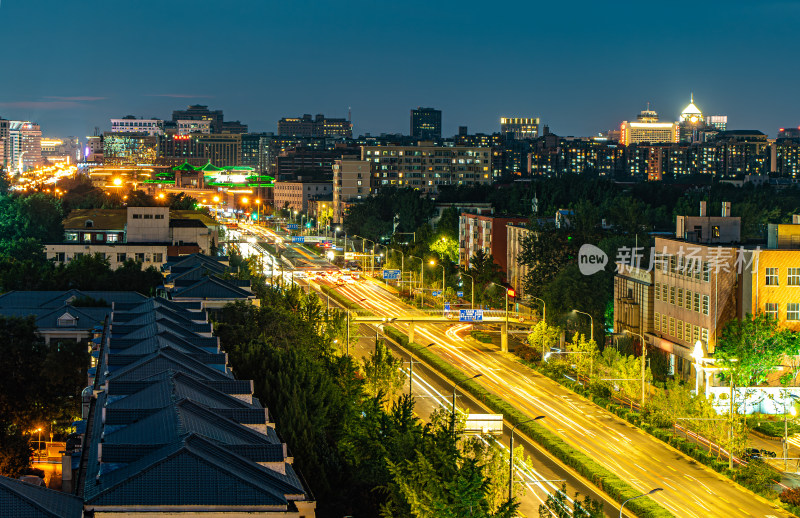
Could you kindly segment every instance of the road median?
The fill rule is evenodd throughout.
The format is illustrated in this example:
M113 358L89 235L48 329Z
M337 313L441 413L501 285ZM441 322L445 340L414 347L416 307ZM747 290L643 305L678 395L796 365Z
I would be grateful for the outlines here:
M406 334L394 327L386 326L385 333L433 367L454 383L458 382L460 387L498 414L503 414L504 418L513 424L522 432L565 464L573 469L619 503L642 494L640 492L587 455L571 446L556 434L535 423L524 423L529 417L498 396L491 393L476 382L469 379L468 376L442 359L427 348L409 341ZM648 499L637 499L628 503L625 507L641 518L665 518L675 516L655 501Z

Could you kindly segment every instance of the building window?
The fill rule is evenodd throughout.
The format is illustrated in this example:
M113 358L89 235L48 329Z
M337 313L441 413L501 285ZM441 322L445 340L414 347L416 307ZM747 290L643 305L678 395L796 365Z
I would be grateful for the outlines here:
M699 293L694 293L694 311L699 313L700 311L700 300L701 294Z
M671 286L670 289L670 304L674 305L675 303L676 288L673 286Z
M135 260L139 262L144 262L145 260L145 254L143 253L135 253Z
M157 263L163 262L163 253L153 253L153 262L159 262Z
M683 323L681 320L677 320L676 338L679 340L683 340Z
M662 315L662 324L661 328L662 332L666 333L667 331L667 317L666 315Z
M787 303L787 314L786 321L796 321L800 320L800 303Z
M709 282L710 272L709 262L703 262L703 270L702 274L704 283L705 282Z
M118 242L118 238L119 238L118 234L107 234L106 237L107 242L112 243Z
M699 326L695 325L693 325L692 334L692 341L695 342L699 340L700 336L700 330Z
M66 241L78 241L78 233L72 232L68 232L70 233L66 233L65 238Z
M91 220L86 220L85 223L85 228L93 228L93 221Z
M662 284L662 301L666 303L668 300L668 287L666 284Z
M654 289L655 296L655 300L660 300L661 288L661 287L660 283L655 283L655 291Z
M683 289L678 287L677 292L677 304L679 307L683 307Z
M778 286L778 268L765 268L765 286Z
M61 263L65 262L65 252L56 252L55 255L55 261L57 262L61 262Z
M692 311L692 307L693 293L690 289L686 291L685 304L685 308Z
M765 313L770 317L774 319L778 319L778 303L765 303Z
M703 295L702 306L702 314L705 315L709 315L709 309L710 299L708 295Z
M675 336L675 320L673 317L669 317L669 335L674 336Z
M91 233L84 233L83 236L83 241L86 242L91 242Z
M122 263L126 261L126 253L117 253L117 262Z
M712 237L715 238L720 238L720 227L715 225L716 226L712 226Z
M655 331L660 331L661 327L660 324L660 320L661 316L660 313L656 312L654 314L654 327Z
M708 329L706 328L702 328L701 335L701 341L707 344L708 342Z
M686 341L690 341L691 334L692 330L692 325L687 322L683 325L685 326L684 336Z
M790 286L800 286L800 268L788 268L787 285Z

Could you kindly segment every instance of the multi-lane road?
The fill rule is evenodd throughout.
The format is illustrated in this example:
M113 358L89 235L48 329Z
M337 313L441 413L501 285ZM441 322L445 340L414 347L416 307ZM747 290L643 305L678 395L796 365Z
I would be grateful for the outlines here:
M417 323L415 331L417 343L435 343L431 350L467 374L483 374L476 381L530 416L546 415L539 423L563 437L565 441L590 456L643 493L657 487L665 489L651 497L678 517L707 517L711 516L771 518L792 516L786 511L763 500L606 411L576 395L555 382L522 365L509 355L501 353L496 348L465 339L459 329L463 324L429 324ZM388 317L407 316L416 311L378 283L363 281L340 288L341 294L378 314ZM554 469L546 478L565 478L563 469ZM408 331L408 324L395 323L399 328ZM570 486L580 483L572 480Z

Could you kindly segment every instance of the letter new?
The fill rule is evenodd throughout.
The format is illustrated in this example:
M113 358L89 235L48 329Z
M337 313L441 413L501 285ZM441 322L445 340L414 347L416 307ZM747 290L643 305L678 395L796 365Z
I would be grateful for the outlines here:
M579 251L579 269L583 275L591 275L599 271L603 270L608 262L608 256L599 248L590 244L583 244Z

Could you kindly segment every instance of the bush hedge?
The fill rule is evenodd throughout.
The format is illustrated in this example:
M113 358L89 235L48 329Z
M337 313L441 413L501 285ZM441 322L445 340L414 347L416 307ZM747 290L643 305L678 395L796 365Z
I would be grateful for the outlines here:
M519 424L529 418L506 401L491 393L474 381L467 379L467 375L440 358L428 349L414 343L409 343L407 335L393 327L387 326L384 333L411 351L453 382L460 382L460 387L497 413L503 414L504 418L515 425L530 438L563 462L585 477L616 501L621 502L630 498L641 495L641 493L587 455L569 445L560 437L534 422ZM627 507L640 518L673 517L671 513L651 499L637 499L628 503Z

